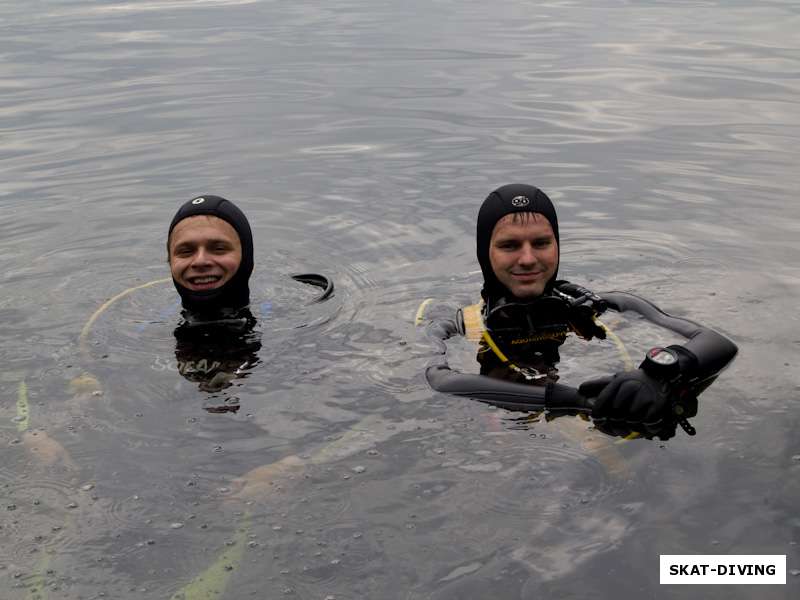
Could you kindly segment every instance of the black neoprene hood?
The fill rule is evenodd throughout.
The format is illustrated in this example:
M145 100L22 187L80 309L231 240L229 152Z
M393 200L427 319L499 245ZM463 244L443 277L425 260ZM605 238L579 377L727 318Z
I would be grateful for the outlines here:
M560 245L558 223L555 208L547 195L535 186L515 183L502 186L491 192L480 207L477 222L477 256L483 274L484 284L481 294L484 300L513 297L510 291L497 279L491 266L489 250L492 233L497 222L506 215L521 212L531 212L543 215L550 224L559 247L559 263L560 261ZM558 265L555 272L546 285L545 290L549 290L555 281L558 271Z
M173 278L173 282L181 298L183 307L188 310L198 312L209 312L224 309L237 309L249 305L249 281L254 265L252 232L247 218L237 206L228 200L218 196L207 195L197 197L187 202L180 207L170 223L167 241L167 250L169 256L169 237L177 224L185 218L201 215L215 216L229 223L237 233L242 247L242 256L240 264L235 274L226 284L219 288L205 291L193 291L181 285Z

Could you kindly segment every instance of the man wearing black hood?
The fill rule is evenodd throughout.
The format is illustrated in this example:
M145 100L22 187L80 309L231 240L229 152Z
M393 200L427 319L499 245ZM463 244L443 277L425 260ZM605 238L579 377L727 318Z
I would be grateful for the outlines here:
M181 298L184 309L193 313L208 314L241 309L249 304L249 279L254 268L252 234L249 223L242 211L231 202L218 196L201 196L188 201L179 208L169 227L167 246L169 261L174 284Z
M483 341L478 357L482 374L513 380L544 384L558 380L556 365L559 359L558 349L571 331L586 339L606 337L604 331L594 323L589 307L568 310L560 295L565 289L577 287L557 279L560 255L558 219L553 204L545 193L533 186L522 184L509 184L496 189L482 202L477 221L477 256L485 280L481 293L483 302L481 319L493 338ZM469 321L469 315L462 313L461 319Z
M478 356L482 375L550 388L558 378L556 366L559 360L559 348L571 331L584 339L605 338L605 331L594 318L607 307L606 301L584 288L556 278L559 265L559 229L555 208L545 193L532 185L510 184L494 190L484 201L479 211L477 223L477 255L484 279L481 304L459 309L452 329L480 341ZM616 435L626 435L640 423L648 436L655 434L668 437L674 434L674 422L656 421L652 427L643 427L653 414L662 415L671 404L662 384L640 369L588 382L581 386L581 392L594 399L592 416L600 428ZM448 325L433 330L444 331L452 328ZM469 396L468 390L453 392Z
M206 195L192 199L181 206L170 223L167 244L168 258L174 284L181 298L183 308L182 321L175 330L178 370L187 379L198 382L203 391L215 392L231 385L232 380L243 375L244 371L258 362L257 353L261 346L259 333L252 331L256 321L249 310L249 281L254 265L252 232L245 214L230 201L217 196ZM210 410L237 410L239 404L227 402Z
M559 231L556 213L551 201L544 192L530 185L510 184L501 187L491 193L481 205L477 222L477 253L484 279L484 284L481 294L485 301L503 298L531 299L551 290L558 270L559 258Z

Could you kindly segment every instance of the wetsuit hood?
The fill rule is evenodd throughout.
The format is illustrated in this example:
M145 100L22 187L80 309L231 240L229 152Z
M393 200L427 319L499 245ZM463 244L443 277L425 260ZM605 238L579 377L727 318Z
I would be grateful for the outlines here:
M207 195L193 198L180 207L170 223L167 241L167 249L169 257L169 237L177 224L185 218L201 215L215 216L229 223L237 233L242 247L242 255L240 264L234 276L220 288L204 291L193 291L181 285L173 278L173 282L181 298L183 307L191 312L202 313L216 312L225 309L238 309L249 305L249 279L252 273L254 264L252 232L246 216L235 204L219 196Z
M506 215L521 212L539 213L545 217L550 224L559 247L559 262L560 260L560 245L558 223L555 209L549 197L542 191L534 186L525 184L509 184L500 187L489 194L480 207L477 222L477 256L483 274L484 282L481 294L486 302L496 301L500 298L514 298L511 293L497 278L492 268L489 253L491 236L496 223ZM558 272L558 265L555 272L545 287L545 293L552 289Z

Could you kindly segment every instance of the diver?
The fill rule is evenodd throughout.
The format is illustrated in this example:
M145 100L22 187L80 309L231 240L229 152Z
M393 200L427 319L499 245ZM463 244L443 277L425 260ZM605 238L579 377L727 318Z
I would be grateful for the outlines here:
M585 304L570 310L562 295L573 288L568 282L556 280L560 260L558 220L553 204L543 191L531 186L509 185L492 192L480 208L477 224L477 254L483 277L481 315L475 315L476 306L460 310L459 321L474 324L484 321L492 336L483 336L478 356L482 374L541 385L558 380L557 364L560 359L558 349L571 331L588 340L594 337L605 338L605 332L593 322L591 310Z
M257 328L257 320L251 311L249 281L254 268L253 236L247 217L233 202L218 196L207 195L193 198L179 208L168 227L167 254L174 285L180 296L183 309L180 322L174 331L176 342L175 354L179 373L185 378L198 383L201 390L215 394L233 385L233 380L245 377L260 361L258 354L261 347L261 333ZM330 278L315 272L290 275L297 282L316 287L321 290L309 303L323 302L333 296L334 284ZM223 395L222 402L212 403L205 409L211 412L235 412L239 407L237 398Z
M179 373L185 378L198 383L201 391L218 392L232 385L232 380L243 377L259 362L258 353L261 347L261 333L255 327L257 321L250 310L249 280L254 268L253 238L249 223L243 212L229 200L216 196L207 195L194 198L181 206L170 223L167 242L168 259L174 285L180 295L182 307L181 320L174 331L176 342L175 354ZM213 412L237 411L239 407L235 399L228 399L207 409Z
M670 438L679 424L689 433L694 432L686 419L697 414L697 397L735 357L738 348L721 334L692 322L668 315L641 297L618 292L599 295L557 277L560 259L560 242L557 215L552 202L542 190L530 185L509 183L491 192L480 207L477 222L477 255L484 281L479 304L458 309L454 318L431 320L427 330L437 343L441 356L425 373L434 390L475 398L511 409L590 413L597 427L611 434L625 436L634 431L648 437ZM557 383L559 348L571 332L586 340L606 337L606 329L595 319L606 310L634 310L651 321L690 338L686 344L650 349L639 368L585 382L577 389ZM480 341L478 356L481 375L461 374L449 368L445 358L447 337L458 334Z

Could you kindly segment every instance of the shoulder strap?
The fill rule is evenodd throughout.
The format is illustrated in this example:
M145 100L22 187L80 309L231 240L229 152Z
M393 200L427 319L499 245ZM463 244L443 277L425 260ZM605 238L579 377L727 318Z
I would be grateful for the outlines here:
M480 341L485 330L482 313L483 305L482 301L478 303L461 308L464 327L465 337L471 341Z

